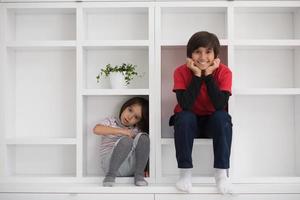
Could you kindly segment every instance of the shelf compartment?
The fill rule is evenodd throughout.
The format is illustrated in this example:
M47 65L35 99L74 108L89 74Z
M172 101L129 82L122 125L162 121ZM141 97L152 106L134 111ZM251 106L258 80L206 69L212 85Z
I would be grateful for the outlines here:
M161 10L161 40L167 40L183 41L187 44L188 39L195 33L201 30L215 33L220 39L227 39L227 8L209 7L182 7L178 8L170 7L162 7Z
M8 41L12 41L49 40L76 40L76 12L75 8L8 8L7 11L7 31Z
M128 87L130 89L149 89L149 47L121 47L84 47L83 52L83 80L84 88L89 89L109 89L110 87L109 78L101 76L100 79L100 83L97 83L96 77L100 72L101 68L104 68L107 64L111 64L111 66L120 65L123 63L130 63L138 66L136 69L139 75L143 77L135 76Z
M300 116L300 95L261 95L257 96L253 95L249 96L235 96L235 114L233 120L234 131L233 136L235 141L234 148L234 159L233 163L234 167L234 177L245 178L270 177L300 177L300 134L300 128L299 124Z
M300 39L300 7L265 7L261 8L257 7L237 7L234 14L235 16L235 23L234 25L235 29L234 31L236 39Z
M7 48L7 64L4 69L3 77L6 87L4 99L6 117L6 130L5 136L7 139L30 138L75 138L76 132L76 68L75 57L76 53L74 49L67 50L42 48L33 49L21 49Z
M148 8L136 7L138 8L111 8L108 7L104 8L84 8L84 38L87 40L148 40Z
M93 176L103 176L105 175L102 170L100 163L101 163L101 158L99 154L99 150L101 142L101 136L96 135L93 133L93 129L97 123L106 118L113 116L118 117L121 106L129 99L137 95L126 95L118 96L114 95L110 96L105 95L103 96L85 96L83 99L83 160L83 172L84 176L88 177ZM148 96L140 96L148 99Z
M52 145L48 146L42 145L8 145L7 148L8 170L8 175L14 177L39 177L72 176L76 176L76 168L75 170L76 162L76 145Z
M177 101L173 91L172 92L173 86L173 75L175 68L185 63L186 61L186 46L171 46L173 47L167 46L168 47L163 46L161 49L161 136L164 138L168 138L173 137L174 133L173 127L169 127L169 118L173 115L173 111ZM227 46L221 46L220 53L219 57L220 57L222 63L227 64Z
M235 79L235 87L244 88L300 88L300 47L280 47L258 46L243 46L241 47L236 47L235 50Z
M213 146L211 145L195 145L193 148L193 154L192 152L193 162L193 176L195 177L199 176L204 177L208 177L213 176L213 158L214 160L213 151ZM162 150L161 159L162 174L162 178L166 177L170 177L179 176L179 170L177 167L176 155L175 150L175 146L173 145L162 145L161 150Z

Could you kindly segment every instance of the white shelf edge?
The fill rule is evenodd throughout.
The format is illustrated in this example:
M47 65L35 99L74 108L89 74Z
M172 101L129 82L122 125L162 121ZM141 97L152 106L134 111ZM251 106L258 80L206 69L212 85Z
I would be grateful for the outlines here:
M134 46L141 47L146 47L150 46L150 41L148 40L86 40L82 42L81 41L81 45L85 47L93 47L110 46L123 46L136 47Z
M236 95L300 95L300 88L250 88L246 89L237 88L233 89L233 94Z
M198 138L194 139L194 145L212 145L212 139L201 139ZM174 138L162 138L161 140L161 144L164 145L174 145Z
M252 40L250 39L242 39L240 40L234 40L234 45L237 46L285 46L290 47L299 46L300 48L300 40L298 39L293 39L279 40L273 39L275 40L257 39Z
M276 7L298 7L300 6L300 2L294 1L260 1L256 0L258 1L234 1L233 4L234 7L271 7L269 8Z
M77 42L76 55L76 109L76 138L77 142L76 149L76 177L80 177L80 179L83 175L83 166L84 160L83 151L84 153L83 146L83 137L84 137L82 133L84 124L82 123L84 118L83 109L83 99L81 95L80 96L81 86L83 81L82 73L83 75L83 50L81 47L79 42ZM77 41L82 41L83 39L84 31L83 25L84 27L84 22L83 11L82 7L78 7L77 9L76 7L76 37Z
M74 40L64 40L60 41L16 41L6 42L6 47L11 48L19 48L36 47L71 47L75 48L76 46L76 41Z
M84 89L81 91L81 95L86 96L90 96L113 95L149 95L149 89Z
M136 187L132 184L119 184L115 187L101 187L99 183L82 184L78 183L46 183L42 184L38 183L5 183L0 185L0 192L14 192L29 193L27 192L36 193L53 193L95 193L118 194L175 194L185 194L177 190L174 185L176 183L164 184L152 184L150 183L148 187ZM233 194L279 194L290 193L299 194L300 186L299 184L233 184L234 190ZM193 184L192 194L219 194L215 185L215 184L205 183L207 184Z
M41 138L21 138L19 139L6 139L5 142L8 145L14 145L25 144L38 145L42 144L49 145L53 145L57 144L62 145L76 145L77 143L76 139L70 138L45 138L47 139Z
M203 2L199 1L198 2L194 1L172 2L166 1L168 2L156 2L157 5L163 8L166 7L166 8L179 7L184 7L182 8L190 7L194 7L192 8L198 7L202 7L219 8L226 8L230 3L231 2L221 1L215 2L201 1Z
M162 40L160 43L161 46L186 46L188 42L189 41L173 40ZM220 39L219 42L220 40L220 45L223 46L227 46L228 44L228 40L226 39Z
M65 0L69 2L66 2L62 1L58 3L54 3L49 1L48 2L38 3L42 1L40 0L29 0L26 2L23 0L18 0L14 1L3 1L0 3L5 3L5 7L11 9L38 9L42 8L51 9L68 9L70 8L75 10L75 9L78 5L77 3L72 0ZM32 3L29 3L30 2Z
M43 176L29 176L31 175L21 176L12 175L10 176L1 177L0 184L7 183L20 183L18 184L27 183L38 183L42 180L46 184L57 183L57 182L69 184L87 184L87 186L90 184L100 184L104 177L102 176L89 176L77 177L69 175L53 176L41 175ZM300 182L299 177L260 177L236 178L231 176L231 182L234 184L240 184L245 185L249 184L252 185L259 184L257 185L266 184L297 184L300 188ZM158 186L163 184L171 186L175 183L178 178L178 174L168 174L159 178L159 182L154 182L154 179L149 177L145 178L154 186ZM206 176L194 175L192 181L196 184L215 184L214 176ZM133 182L133 177L119 177L116 181L117 184L127 184Z
M79 183L86 184L92 184L94 183L101 184L103 179L104 179L104 176L97 175L76 177L77 176L67 175L63 174L59 176L55 175L50 176L46 174L44 175L28 175L22 176L14 175L6 176L0 179L0 184L3 183L38 183L41 181L48 184L57 183L57 182L69 184L75 184ZM132 182L133 178L134 177L119 177L115 180L117 184L126 184ZM144 179L149 180L149 176Z
M291 177L285 176L287 177L254 177L242 178L238 178L232 177L232 183L247 184L272 184L277 183L277 184L281 183L286 184L290 183L291 184L300 184L300 182L299 177Z
M104 0L99 2L98 0L83 0L81 3L83 9L90 9L109 8L145 8L149 7L154 6L156 2L147 1L145 2L133 1L123 2L119 0L113 0L112 2L104 1Z

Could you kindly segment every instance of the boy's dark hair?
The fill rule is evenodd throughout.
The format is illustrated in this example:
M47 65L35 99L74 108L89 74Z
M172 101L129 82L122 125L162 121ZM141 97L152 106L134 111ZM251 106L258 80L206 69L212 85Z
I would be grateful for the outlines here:
M210 33L206 31L199 31L201 32L196 32L196 33L192 35L188 42L187 47L187 56L188 58L192 58L192 54L195 50L199 48L199 47L212 48L214 52L215 58L219 55L220 43L216 35L212 33Z
M140 130L144 132L149 133L149 104L147 99L140 97L133 97L125 102L122 106L119 113L119 118L120 118L123 111L128 107L136 104L141 105L142 109L142 114L140 122L138 122L137 126Z

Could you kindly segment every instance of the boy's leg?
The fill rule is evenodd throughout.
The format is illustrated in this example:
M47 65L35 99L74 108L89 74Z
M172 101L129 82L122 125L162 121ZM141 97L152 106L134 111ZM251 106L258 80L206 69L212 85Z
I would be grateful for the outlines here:
M175 186L180 190L188 192L191 190L192 186L191 177L192 179L192 170L193 166L192 161L192 152L194 137L198 130L197 123L197 118L195 114L191 112L187 111L183 111L175 114L174 134L177 163L178 163L178 168L180 168L180 177Z
M177 113L175 117L174 132L175 145L177 162L178 164L178 168L193 168L192 159L192 153L194 137L198 130L197 123L197 118L195 114L191 112L187 111L184 111Z
M232 128L231 117L227 112L223 111L217 111L211 115L209 119L208 126L209 131L212 133L213 141L214 157L215 179L217 184L218 190L222 193L231 193L231 186L227 174L227 170L229 169L230 163L231 139L232 141Z
M114 185L115 181L116 174L121 165L128 155L132 148L133 140L133 139L126 137L122 137L117 143L113 150L110 160L109 169L103 181L103 186L108 186L110 187Z
M232 133L232 127L231 118L229 114L227 112L223 111L217 111L211 115L209 119L208 126L209 131L212 133L213 140L214 158L214 168L227 169L230 167L230 163L229 163L231 147Z

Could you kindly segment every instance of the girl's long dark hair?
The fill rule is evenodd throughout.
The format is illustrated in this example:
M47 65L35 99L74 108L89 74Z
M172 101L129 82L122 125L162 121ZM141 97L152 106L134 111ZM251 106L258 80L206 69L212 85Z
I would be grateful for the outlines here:
M129 106L134 105L136 104L141 106L142 108L142 113L141 120L137 123L137 127L142 131L148 133L149 133L149 104L147 99L140 97L133 97L125 102L122 106L119 113L119 118L120 118L123 111Z

